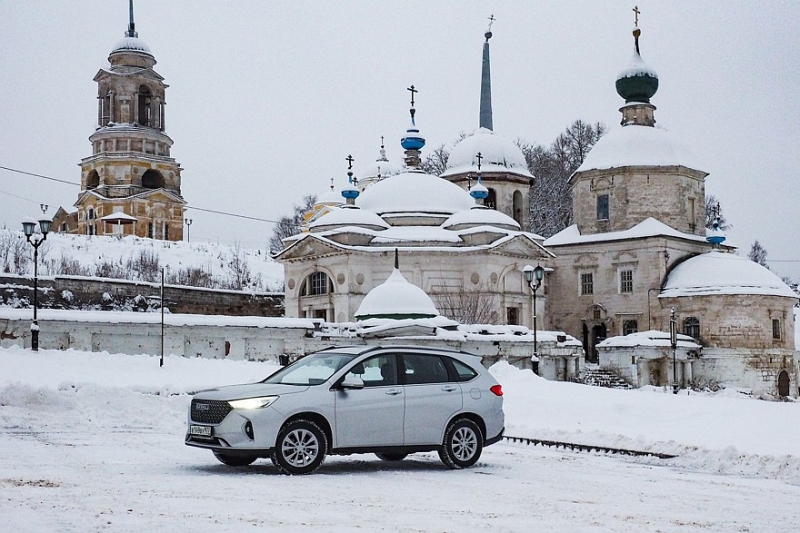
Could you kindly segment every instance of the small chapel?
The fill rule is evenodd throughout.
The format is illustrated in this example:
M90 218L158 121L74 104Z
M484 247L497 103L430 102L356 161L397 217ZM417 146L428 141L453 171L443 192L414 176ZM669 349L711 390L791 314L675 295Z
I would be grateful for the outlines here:
M181 167L170 154L173 142L166 132L166 82L154 69L156 60L148 45L138 37L134 20L133 1L129 0L129 24L123 38L113 48L108 57L109 67L100 69L93 79L98 85L97 104L97 128L89 138L92 154L81 160L81 189L72 211L60 207L53 220L53 231L86 235L129 235L175 241L182 240L185 201L181 194Z

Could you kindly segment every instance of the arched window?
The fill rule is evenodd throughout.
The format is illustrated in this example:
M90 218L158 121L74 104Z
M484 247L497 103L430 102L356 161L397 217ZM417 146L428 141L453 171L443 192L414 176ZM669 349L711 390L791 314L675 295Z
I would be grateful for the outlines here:
M86 189L89 190L97 188L99 185L99 175L96 170L92 170L87 177L86 185Z
M683 334L691 337L695 339L699 339L700 335L700 323L698 317L687 317L683 322Z
M484 201L485 206L491 209L497 209L496 191L492 188L488 188L488 195Z
M138 124L145 126L152 126L151 105L151 90L146 86L143 85L139 87L138 96Z
M516 222L522 226L523 226L523 199L521 191L515 191L513 194L513 217ZM527 228L522 227L523 230L526 230Z
M623 335L627 335L638 332L638 320L624 320L623 323Z
M142 187L149 189L155 189L164 187L164 180L162 175L157 171L151 169L146 171L142 177Z

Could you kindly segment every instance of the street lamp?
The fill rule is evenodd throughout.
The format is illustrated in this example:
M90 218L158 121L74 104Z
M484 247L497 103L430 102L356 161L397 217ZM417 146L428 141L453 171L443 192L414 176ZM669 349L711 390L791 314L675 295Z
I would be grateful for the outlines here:
M544 268L538 264L535 268L530 265L527 265L522 269L526 280L533 293L533 321L534 343L534 356L538 359L537 325L537 314L536 297L537 291L541 285L544 274Z
M34 233L36 228L36 222L29 218L22 222L24 232L27 242L33 246L34 250L34 289L33 293L34 299L33 307L34 305L33 321L31 328L31 349L38 352L39 338L39 330L37 313L38 305L38 248L45 240L50 230L52 221L47 219L42 219L38 221L41 234L39 238L34 237Z
M190 227L192 224L193 220L188 218L184 220L184 221L187 227L187 242L190 242Z
M676 312L673 306L670 313L670 342L672 350L673 360L673 393L678 395L679 387L677 376L676 351L677 345L677 329Z

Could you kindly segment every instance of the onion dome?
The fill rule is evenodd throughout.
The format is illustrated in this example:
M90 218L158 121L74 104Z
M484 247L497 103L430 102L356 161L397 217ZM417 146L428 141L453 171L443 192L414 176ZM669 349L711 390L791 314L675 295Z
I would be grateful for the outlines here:
M380 157L375 161L370 163L357 174L359 187L362 191L370 185L387 177L397 174L401 172L401 168L389 161L386 155L385 147L382 141L380 152Z
M469 172L477 172L478 162L477 153L482 155L482 172L496 172L511 173L529 178L533 178L529 171L522 151L509 139L486 128L478 128L473 135L464 138L455 145L449 156L446 170L442 173L442 177Z
M347 174L348 176L348 184L342 188L341 194L346 200L348 204L353 204L355 199L359 196L360 192L357 186L357 182L353 175L352 164L354 160L350 154L346 159L349 165Z
M474 204L473 200L465 190L455 184L424 172L415 170L396 175L378 182L367 188L359 198L357 203L360 207L381 215L403 213L429 213L449 215L465 209L470 209Z
M773 272L750 259L729 253L714 250L691 258L677 265L670 273L659 297L701 296L741 294L750 295L770 295L797 298L797 294Z
M625 99L626 103L648 103L657 91L659 82L658 77L655 71L645 63L640 54L639 45L639 37L641 33L641 29L637 28L633 32L635 43L635 47L631 63L618 76L616 82L616 89L619 95Z
M372 289L365 297L355 314L355 318L359 321L375 318L403 319L433 318L440 315L431 298L420 288L408 282L400 271L395 260L395 267L386 281Z
M479 177L478 182L470 188L469 195L477 201L483 200L488 197L489 193L488 188L485 187Z
M717 247L721 244L726 240L726 235L720 228L720 219L718 215L712 224L712 228L706 231L706 239L712 246Z

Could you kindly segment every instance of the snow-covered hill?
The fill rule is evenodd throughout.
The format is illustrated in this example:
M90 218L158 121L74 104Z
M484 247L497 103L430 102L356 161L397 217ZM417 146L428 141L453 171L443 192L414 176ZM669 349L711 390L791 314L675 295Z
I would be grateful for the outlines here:
M271 259L266 249L247 249L235 244L231 246L205 242L173 242L128 236L121 238L101 236L70 235L51 233L39 249L39 276L69 275L149 281L160 281L161 269L166 267L166 283L214 288L261 291L283 291L283 267ZM0 229L0 273L33 275L33 247L27 243L21 231Z

